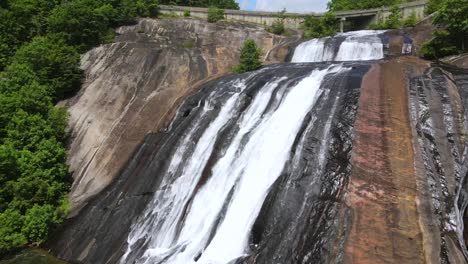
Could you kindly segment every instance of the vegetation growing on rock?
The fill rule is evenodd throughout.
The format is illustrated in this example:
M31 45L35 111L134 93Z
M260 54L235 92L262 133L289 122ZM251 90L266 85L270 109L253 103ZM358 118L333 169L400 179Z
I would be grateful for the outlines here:
M285 31L285 27L284 23L286 11L286 9L283 9L282 11L278 13L277 18L273 22L271 26L266 28L268 32L270 32L277 35L282 35Z
M216 23L216 22L224 19L224 10L222 9L216 8L218 7L211 6L208 10L208 14L207 21L210 23Z
M435 14L433 23L440 28L434 34L433 39L423 44L421 51L425 57L429 59L440 58L444 56L452 55L466 52L468 43L468 0L445 0L442 4L437 5L439 8Z
M234 68L234 72L238 73L242 73L256 70L261 67L262 64L260 60L261 50L261 49L257 47L257 45L253 39L250 39L246 40L241 50L240 57L240 64Z
M337 24L338 26L336 15L332 12L327 12L323 17L319 18L315 17L311 15L306 16L303 24L302 29L304 32L304 38L308 39L311 38L318 38L325 37L333 35L337 32Z

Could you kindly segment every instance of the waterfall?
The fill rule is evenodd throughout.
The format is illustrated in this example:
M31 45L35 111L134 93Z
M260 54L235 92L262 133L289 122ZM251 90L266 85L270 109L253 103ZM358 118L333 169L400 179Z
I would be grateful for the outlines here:
M247 255L249 233L271 186L279 176L290 157L290 151L307 114L311 111L317 99L322 93L321 85L325 77L348 70L340 65L334 65L324 69L317 69L292 85L287 76L279 76L263 85L245 110L242 106L247 88L246 78L225 85L236 87L221 106L212 103L210 99L223 97L224 87L220 87L210 94L192 126L180 140L166 170L163 182L144 212L134 224L128 238L128 247L120 263L227 263ZM220 132L230 127L232 138L212 166L207 179L204 173L218 141L225 133ZM213 115L215 116L204 131L197 131L202 121ZM227 125L231 120L237 120L234 126ZM249 78L253 78L262 72L258 71Z
M334 38L329 37L318 39L314 39L300 44L296 49L291 62L311 62L334 61L358 61L382 59L384 57L383 44L381 39L379 36L386 31L365 30L357 31L337 34ZM342 38L342 42L336 41Z

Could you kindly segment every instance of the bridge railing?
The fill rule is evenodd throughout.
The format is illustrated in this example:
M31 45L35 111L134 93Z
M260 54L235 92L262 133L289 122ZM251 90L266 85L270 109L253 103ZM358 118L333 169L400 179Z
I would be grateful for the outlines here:
M236 10L225 10L225 18L228 20L233 20L253 23L270 26L278 18L279 12L250 11ZM391 6L371 9L361 10L339 11L335 13L338 18L350 19L365 18L372 22L377 22L378 17L385 19L390 13ZM208 14L208 8L177 6L160 5L160 11L167 14L169 13L182 16L185 10L189 10L192 16L202 18L207 18ZM416 16L422 18L424 15L424 10L428 3L428 0L419 0L406 3L400 5L403 14L403 18L407 18L414 12ZM298 29L303 21L306 15L310 15L318 17L323 16L323 13L287 13L283 15L287 27L295 29Z

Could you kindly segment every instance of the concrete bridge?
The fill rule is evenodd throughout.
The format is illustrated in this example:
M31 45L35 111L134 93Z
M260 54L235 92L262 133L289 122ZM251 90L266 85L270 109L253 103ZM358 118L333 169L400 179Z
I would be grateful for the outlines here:
M383 7L372 9L362 10L340 11L335 13L340 20L341 27L342 31L345 20L351 23L354 30L365 29L370 24L384 21L390 14L391 7ZM240 11L242 10L225 10L225 18L228 20L242 21L247 22L270 26L278 17L279 12ZM160 9L162 13L170 14L183 15L184 10L189 10L193 17L207 18L208 9L206 8L175 6L167 6L161 5ZM418 0L400 5L404 20L414 12L418 18L424 18L424 10L428 3L428 0ZM321 13L310 13L306 14L294 13L285 13L285 25L290 28L299 29L306 15L311 15L319 17L324 15Z

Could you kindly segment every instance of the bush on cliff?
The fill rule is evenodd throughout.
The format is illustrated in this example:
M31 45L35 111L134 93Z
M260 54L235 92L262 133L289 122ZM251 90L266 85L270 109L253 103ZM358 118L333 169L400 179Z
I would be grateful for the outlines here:
M208 9L208 14L207 21L210 23L215 23L219 21L224 19L224 10L223 10L213 6Z
M387 17L385 21L382 21L378 23L369 25L369 29L377 30L384 29L396 29L402 27L404 23L403 18L403 16L400 7L397 5L393 5L390 10L391 14Z
M434 32L433 39L423 44L421 52L425 58L431 59L440 58L444 56L452 55L466 52L468 43L468 0L446 0L441 5L434 17L433 23L440 28Z
M238 73L242 73L256 70L261 67L262 64L260 60L261 50L262 49L258 48L254 40L253 39L249 39L247 40L246 40L241 50L240 57L240 63L238 66L234 67L234 72Z
M306 16L303 24L302 29L304 32L304 39L316 38L320 38L334 35L337 31L337 24L338 26L336 15L332 12L327 12L323 17L319 18L309 15Z
M277 18L275 19L270 27L267 27L267 31L277 35L282 35L285 31L285 27L284 23L286 11L286 9L283 9L282 11L278 13Z

